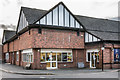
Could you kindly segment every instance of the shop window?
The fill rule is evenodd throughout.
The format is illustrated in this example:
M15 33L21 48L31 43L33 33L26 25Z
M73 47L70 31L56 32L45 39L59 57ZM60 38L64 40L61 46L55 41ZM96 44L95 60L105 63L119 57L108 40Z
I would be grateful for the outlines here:
M72 60L72 53L68 53L67 58L67 62L71 62Z
M97 62L99 62L99 52L97 52Z
M46 53L46 61L50 61L50 57L51 57L50 53Z
M40 60L41 58L41 62L45 62L45 57L46 53L41 53L40 57L41 56Z
M9 53L6 53L6 60L9 60Z
M33 62L33 54L31 53L23 53L22 56L22 61L25 62Z
M57 53L57 61L61 61L61 53Z
M120 60L120 49L114 49L114 60L115 62L119 62Z
M16 60L19 61L19 52L17 52L16 55Z
M62 53L62 61L67 61L67 53Z

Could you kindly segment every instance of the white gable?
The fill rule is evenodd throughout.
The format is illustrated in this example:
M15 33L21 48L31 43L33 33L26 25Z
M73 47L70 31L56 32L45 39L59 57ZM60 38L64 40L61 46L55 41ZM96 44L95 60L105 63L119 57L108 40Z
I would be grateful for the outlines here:
M39 19L41 20L35 23L37 24L50 25L59 26L70 27L79 28L83 28L79 23L72 15L73 14L69 14L71 13L61 4L55 8L51 11L45 16L41 19Z
M23 12L23 10L21 13L19 22L18 27L18 32L28 25L28 21L27 21L25 16Z

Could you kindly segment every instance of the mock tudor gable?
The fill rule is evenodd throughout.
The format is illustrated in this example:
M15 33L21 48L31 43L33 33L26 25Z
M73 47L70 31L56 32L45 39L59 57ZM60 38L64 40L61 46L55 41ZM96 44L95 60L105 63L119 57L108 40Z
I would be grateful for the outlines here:
M57 4L56 6L49 10L47 14L43 15L39 20L38 19L36 23L35 21L36 24L47 25L59 26L64 27L81 28L80 29L84 28L83 27L81 23L80 25L80 23L74 16L66 6L61 2L62 3Z

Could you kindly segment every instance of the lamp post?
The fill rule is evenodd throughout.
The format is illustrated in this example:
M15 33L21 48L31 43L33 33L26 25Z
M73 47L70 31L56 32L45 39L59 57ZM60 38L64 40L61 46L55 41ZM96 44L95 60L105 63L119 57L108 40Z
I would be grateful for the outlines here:
M104 46L100 49L102 49L102 72L103 70L103 54Z

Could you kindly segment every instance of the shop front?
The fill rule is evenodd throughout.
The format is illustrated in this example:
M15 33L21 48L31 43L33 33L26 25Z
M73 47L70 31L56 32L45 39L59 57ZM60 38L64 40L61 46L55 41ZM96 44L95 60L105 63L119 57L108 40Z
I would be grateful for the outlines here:
M60 63L69 62L73 62L72 50L70 49L41 49L40 58L40 62L42 63L46 63L46 69L57 69L59 64Z
M90 49L92 50L87 50L86 53L86 62L90 62L89 63L90 68L96 68L96 67L99 62L99 50L97 49Z

